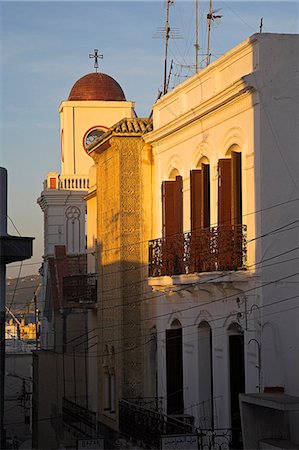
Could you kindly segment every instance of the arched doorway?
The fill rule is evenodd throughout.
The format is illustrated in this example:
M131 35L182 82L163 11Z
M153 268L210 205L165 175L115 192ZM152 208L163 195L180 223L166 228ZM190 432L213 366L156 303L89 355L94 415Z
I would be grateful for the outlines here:
M182 329L180 321L176 319L172 323L170 329L166 330L166 369L167 391L167 414L182 414L184 411L183 384L183 365L182 342Z

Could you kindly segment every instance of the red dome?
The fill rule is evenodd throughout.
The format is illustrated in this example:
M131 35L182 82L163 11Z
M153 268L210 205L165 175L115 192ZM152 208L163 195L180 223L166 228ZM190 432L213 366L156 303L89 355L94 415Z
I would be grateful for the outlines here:
M77 81L72 88L70 92L68 100L73 101L93 100L114 101L126 101L125 96L122 89L118 83L111 77L103 73L97 73L95 72L84 76Z

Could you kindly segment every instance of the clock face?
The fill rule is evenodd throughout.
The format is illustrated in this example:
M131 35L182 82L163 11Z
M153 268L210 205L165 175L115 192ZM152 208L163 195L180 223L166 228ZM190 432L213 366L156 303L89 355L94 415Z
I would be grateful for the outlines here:
M87 131L84 137L83 142L84 148L85 148L91 144L98 138L103 134L105 133L106 129L96 127L92 129Z

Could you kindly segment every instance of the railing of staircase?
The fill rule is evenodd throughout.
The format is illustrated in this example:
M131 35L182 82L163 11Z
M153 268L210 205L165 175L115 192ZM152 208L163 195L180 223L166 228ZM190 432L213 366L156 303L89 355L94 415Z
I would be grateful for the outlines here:
M119 421L121 433L128 439L136 443L141 443L148 448L155 449L160 449L160 436L171 435L197 434L198 440L198 450L219 450L242 449L242 438L240 429L197 429L192 424L192 420L183 420L193 418L190 416L180 420L174 417L163 414L162 410L151 409L148 405L153 404L153 398L147 403L146 399L133 399L133 402L128 399L122 399L119 404Z

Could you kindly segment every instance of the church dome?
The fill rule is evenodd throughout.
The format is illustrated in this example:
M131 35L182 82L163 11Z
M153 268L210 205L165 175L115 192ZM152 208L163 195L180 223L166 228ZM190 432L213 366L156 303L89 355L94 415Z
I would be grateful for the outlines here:
M70 101L98 100L103 101L126 101L124 93L122 89L118 83L111 77L103 73L98 73L94 72L86 75L79 79L73 86L70 92L68 99Z

